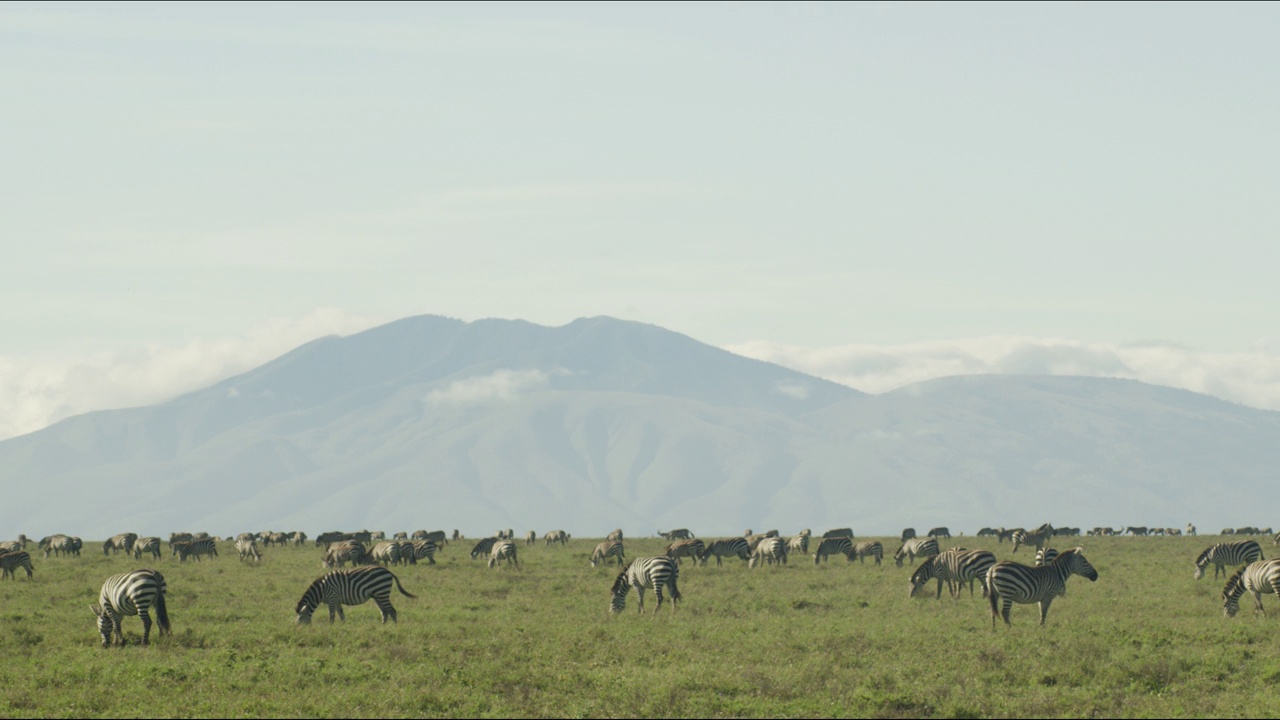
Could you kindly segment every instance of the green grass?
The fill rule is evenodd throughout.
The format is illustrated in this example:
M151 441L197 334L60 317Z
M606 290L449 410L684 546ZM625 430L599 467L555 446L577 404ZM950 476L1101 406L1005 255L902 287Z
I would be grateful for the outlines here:
M994 716L1254 717L1280 714L1280 618L1255 618L1247 595L1238 618L1223 618L1219 595L1224 580L1192 580L1192 559L1217 537L1193 538L1088 538L1056 547L1080 545L1101 576L1096 584L1074 576L1040 628L1036 606L1014 605L1011 628L993 627L983 598L907 598L909 569L837 560L818 566L798 556L787 567L682 567L680 611L654 616L651 592L641 617L633 593L623 616L608 615L608 591L617 569L592 569L586 561L597 540L572 540L568 546L519 546L524 570L488 569L456 543L442 553L439 565L393 568L415 600L394 594L400 623L383 626L374 603L346 609L347 622L330 625L323 609L309 627L294 626L293 607L312 579L322 574L319 548L267 548L260 566L241 564L226 543L218 560L137 562L122 555L103 558L99 543L87 543L79 559L35 558L36 579L0 582L0 716L87 717L313 716L318 717L483 716L771 716L977 717ZM155 567L166 575L174 634L141 648L139 618L125 618L126 647L103 650L90 608L107 576L139 567ZM957 538L953 544L994 550L1000 559L1033 560L989 539ZM662 539L626 540L628 557L661 553ZM1280 615L1274 598L1263 599L1271 614ZM882 538L890 553L898 543Z

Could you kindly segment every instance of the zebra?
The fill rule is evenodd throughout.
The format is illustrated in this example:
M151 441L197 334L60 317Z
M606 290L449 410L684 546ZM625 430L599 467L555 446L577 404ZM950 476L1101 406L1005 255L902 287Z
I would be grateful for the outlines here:
M1096 583L1098 573L1083 555L1081 547L1062 552L1052 563L1043 567L1031 567L1008 561L996 563L987 571L986 581L994 631L997 616L1002 616L1006 625L1011 627L1010 616L1011 605L1015 602L1022 604L1038 603L1040 610L1040 626L1044 625L1049 607L1054 597L1064 594L1067 580L1071 574L1081 575Z
M296 624L310 624L313 613L324 603L329 609L329 618L332 625L335 615L345 621L342 605L360 605L372 598L381 612L383 624L389 619L397 623L397 613L390 601L393 582L400 593L412 599L417 597L404 590L397 576L382 566L370 565L348 569L332 571L314 581L305 592L295 608Z
M148 611L154 609L159 630L162 635L172 634L165 601L167 589L165 580L161 573L146 568L109 577L102 586L98 603L90 606L96 617L103 648L110 647L113 635L121 647L126 644L121 630L123 616L138 615L143 623L142 645L148 645L152 622Z
M1185 535L1192 536L1196 536L1196 529L1194 525L1190 523L1188 523L1184 532Z
M407 543L403 542L400 544L402 560L406 559L411 563L416 565L418 560L425 558L430 565L437 565L433 555L438 551L439 547L433 540L412 540Z
M617 563L620 567L624 565L625 556L622 542L605 540L597 545L591 556L590 561L592 568L597 567L598 563L604 563L609 557L613 557L617 559Z
M13 541L0 541L0 552L12 552L22 550L23 547L20 541L15 540Z
M787 543L788 552L796 552L802 554L808 554L810 534L800 534L789 539Z
M186 541L190 541L194 539L193 535L188 532L177 532L175 533L171 533L167 544L171 547L177 542Z
M161 558L160 542L160 538L152 536L137 539L133 546L133 554L136 560L140 560L143 553L151 553L157 560Z
M705 549L701 557L701 564L706 565L708 557L714 555L717 561L717 565L722 566L722 557L735 557L748 562L751 551L750 547L745 537L732 537L713 541L705 545Z
M936 578L938 582L937 596L940 600L943 581L947 582L949 593L958 600L964 582L968 581L970 590L973 597L975 580L982 584L984 598L987 594L986 571L996 563L995 554L984 550L966 550L962 548L953 548L926 559L913 573L910 580L912 596L931 579Z
M562 530L556 530L554 531L550 531L544 536L545 544L549 546L554 543L567 544L569 534Z
M1218 576L1220 570L1224 576L1228 574L1223 565L1237 566L1263 559L1261 546L1255 540L1244 540L1240 541L1215 544L1204 550L1196 559L1194 576L1197 580L1203 577L1205 568L1209 563L1213 563L1215 567L1215 580Z
M925 557L936 555L940 552L937 539L930 537L916 538L908 540L897 550L893 556L898 567L902 566L904 557L909 557L913 566L916 557Z
M38 544L44 554L45 558L49 558L51 551L55 556L77 554L78 556L78 548L74 539L69 536L61 534L56 534L41 539Z
M24 550L16 550L8 552L0 553L0 579L7 577L12 577L16 582L16 569L23 568L26 572L28 579L31 580L33 575L33 567L29 553Z
M787 563L787 545L779 537L771 537L762 539L756 547L748 562L748 567L755 567L762 560L770 565L776 563L780 565Z
M239 539L235 541L235 547L238 553L240 561L244 561L247 558L252 558L254 561L261 562L261 554L254 539Z
M694 534L686 528L679 528L667 532L657 531L657 535L669 541L682 540L690 540L695 538Z
M1040 567L1047 565L1053 561L1060 553L1056 549L1050 548L1042 548L1037 551L1035 558L1035 566Z
M1234 617L1239 609L1239 601L1246 590L1252 592L1255 600L1255 615L1260 613L1265 617L1266 613L1262 603L1262 592L1273 592L1280 598L1280 558L1269 560L1258 560L1238 570L1228 579L1223 591L1224 605L1224 614L1228 617Z
M1013 552L1015 553L1020 545L1034 545L1038 551L1053 535L1053 527L1047 523L1032 531L1023 530L1014 532L1012 536L1013 546Z
M441 548L448 544L448 539L444 530L429 531L419 530L414 532L409 539L414 540L429 540L436 544L437 548Z
M296 546L302 546L307 539L306 533L301 531L293 531L289 533L289 537L292 543Z
M824 532L822 538L854 537L854 534L851 528L836 528Z
M976 533L977 537L992 536L998 536L998 530L994 528L988 527L983 527Z
M497 537L486 537L477 542L470 554L472 560L476 559L490 553L495 543L499 541Z
M330 544L322 560L322 567L329 568L337 567L342 568L348 560L354 565L365 564L373 564L364 545L354 539Z
M536 544L537 539L537 535L535 531L531 530L526 534L525 541L525 545L528 546Z
M218 556L216 541L210 537L205 539L177 542L173 544L173 554L179 557L180 562L184 562L189 557L194 557L198 563L201 555L208 555L213 558Z
M498 565L501 560L506 560L509 567L513 563L517 569L522 568L517 556L517 547L515 543L510 540L502 540L495 543L492 548L488 562L488 567L493 568Z
M606 540L611 541L618 541L620 542L624 540L622 528L619 528L610 533L606 536Z
M695 565L700 561L704 562L703 557L706 551L705 544L701 539L687 539L673 542L667 546L664 554L676 560L679 565L681 557L692 557Z
M996 534L998 543L1001 544L1006 540L1012 540L1015 534L1021 532L1025 532L1025 528L1009 528L1007 529L1002 527L998 529Z
M1136 536L1148 536L1148 528L1144 526L1127 526L1124 532Z
M950 539L951 533L947 527L943 526L944 527L937 527L932 529L928 532L928 536L938 538L942 538L944 537Z
M900 540L905 543L908 540L916 538L917 536L916 530L913 528L904 528L901 534Z
M639 557L630 562L618 575L611 589L610 611L616 615L625 609L626 597L634 586L638 596L639 613L644 613L644 591L652 587L657 598L657 605L655 615L659 612L663 601L663 587L669 588L672 612L676 610L677 601L682 598L677 586L679 565L670 558L665 556Z
M830 554L840 553L846 556L847 560L852 560L853 546L851 537L834 537L821 539L815 549L813 556L815 566L821 562L827 560Z
M386 565L391 564L397 565L401 564L403 557L401 546L399 542L385 541L377 543L370 552L372 560Z
M862 564L866 556L872 556L877 566L881 565L883 554L883 545L878 541L867 541L853 544L852 553L849 557L850 561L856 556Z
M139 536L135 533L120 533L104 541L102 547L104 555L112 554L116 554L122 550L127 554L132 553L133 545Z

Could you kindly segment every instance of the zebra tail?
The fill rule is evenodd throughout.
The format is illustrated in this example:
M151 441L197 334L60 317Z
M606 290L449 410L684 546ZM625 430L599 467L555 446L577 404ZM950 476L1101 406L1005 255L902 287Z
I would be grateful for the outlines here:
M673 575L668 584L671 598L674 608L674 602L683 598L677 586L676 576Z
M392 576L395 581L397 589L405 596L415 600L418 597L404 590L399 581L398 577L393 574Z
M171 635L171 626L169 617L167 611L167 607L164 592L157 592L153 606L155 612L157 625L161 634L166 635Z
M992 616L993 630L996 626L996 619L999 613L998 596L994 583L988 583L988 591L987 595L989 602Z

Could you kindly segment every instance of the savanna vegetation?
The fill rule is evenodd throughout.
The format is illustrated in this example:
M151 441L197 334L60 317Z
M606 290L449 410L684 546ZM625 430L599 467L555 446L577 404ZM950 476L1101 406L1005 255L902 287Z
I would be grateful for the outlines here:
M1193 559L1218 537L1085 538L1054 543L1060 549L1080 544L1101 578L1095 583L1071 577L1067 596L1056 600L1042 629L1035 606L1014 605L1011 628L993 626L988 604L979 596L908 598L909 568L835 560L818 566L794 554L787 566L750 569L735 559L723 567L682 565L679 610L639 614L633 594L623 615L608 614L609 589L618 567L591 568L587 560L598 539L572 539L567 546L519 545L522 569L491 569L467 556L471 543L452 544L437 556L439 564L393 568L414 599L392 594L400 623L383 625L373 602L347 609L347 622L330 625L322 609L311 626L295 626L293 608L310 582L323 573L317 547L266 548L260 565L239 562L229 542L220 544L221 558L196 563L102 555L100 543L86 542L81 558L44 558L35 550L35 578L0 582L0 717L96 717L704 716L1077 717L1274 716L1280 709L1280 603L1264 598L1271 617L1254 617L1249 596L1234 619L1222 616L1221 579L1193 580ZM126 648L102 649L90 607L108 575L149 566L165 573L173 632L142 648L140 619L125 618ZM986 538L963 537L944 544L994 550L998 558L1032 562L1034 553ZM665 540L626 539L627 557L661 553ZM881 538L889 554L899 545L895 539ZM1264 539L1267 556L1280 553Z

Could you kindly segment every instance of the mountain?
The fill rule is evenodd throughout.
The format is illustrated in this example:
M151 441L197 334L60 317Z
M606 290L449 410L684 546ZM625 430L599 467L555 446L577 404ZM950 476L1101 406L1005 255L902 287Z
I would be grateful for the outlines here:
M941 379L874 396L764 362L744 358L654 326L597 316L550 328L516 320L462 321L421 315L352 335L317 339L249 372L155 406L89 413L0 444L0 474L8 501L0 505L0 537L66 532L96 539L127 530L148 534L201 529L220 535L259 529L460 529L471 537L507 527L599 536L619 526L634 536L682 525L701 535L851 526L860 534L895 534L902 527L944 525L971 533L983 525L1202 525L1273 525L1257 508L1272 498L1271 473L1280 460L1280 414L1238 406L1206 396L1124 380L1029 376L978 376Z

